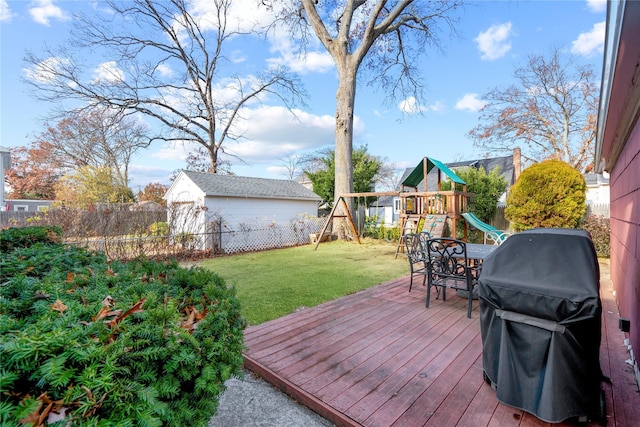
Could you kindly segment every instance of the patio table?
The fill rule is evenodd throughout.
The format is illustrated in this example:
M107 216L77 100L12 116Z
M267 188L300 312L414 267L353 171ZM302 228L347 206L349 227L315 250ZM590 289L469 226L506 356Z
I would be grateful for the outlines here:
M473 243L467 243L466 245L467 259L474 265L481 267L483 260L499 247L496 245ZM457 290L456 293L459 297L467 298L467 291L463 290ZM473 299L477 299L477 291L475 288L473 294ZM461 257L464 255L462 254L456 254L453 256Z
M488 256L499 246L493 245L473 243L466 243L467 253L467 258L471 260L475 260L476 262L484 260Z

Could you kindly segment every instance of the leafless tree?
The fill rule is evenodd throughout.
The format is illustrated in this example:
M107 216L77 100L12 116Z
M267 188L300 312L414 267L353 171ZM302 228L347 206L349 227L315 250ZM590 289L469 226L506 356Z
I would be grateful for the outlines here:
M122 186L128 186L128 177L129 165L133 155L139 150L147 147L147 126L133 117L120 114L112 110L97 107L92 109L76 113L69 113L55 126L49 127L38 135L36 144L49 146L51 159L63 171L76 170L85 166L90 166L96 168L107 168L117 183Z
M424 100L420 74L418 59L424 57L426 47L439 47L439 33L441 24L447 26L450 31L455 32L455 11L462 6L464 0L416 1L411 0L375 1L356 0L330 1L304 0L262 0L262 4L272 8L279 18L304 45L314 33L334 61L337 69L338 85L336 94L335 165L335 197L353 192L353 171L352 166L353 144L353 131L356 85L359 76L368 70L368 83L380 85L386 92L390 100L413 95L418 101Z
M273 96L289 108L305 99L296 77L283 68L269 68L261 74L245 77L235 74L223 74L226 65L231 64L226 47L231 38L256 36L252 27L240 25L229 17L233 0L214 0L198 3L188 0L131 0L125 1L107 0L100 3L99 11L108 8L110 12L96 17L79 16L70 43L55 50L47 48L41 57L28 52L25 60L32 70L26 81L35 87L35 99L46 101L79 101L80 109L101 106L126 114L142 114L158 132L148 137L148 144L156 140L174 143L199 144L209 155L209 172L216 173L219 165L218 157L227 142L240 139L244 135L234 125L247 106ZM85 64L88 54L101 64Z
M279 159L282 169L282 174L291 180L304 173L304 169L306 164L310 161L309 155L292 154L292 155Z
M495 88L482 98L488 102L480 113L480 124L468 133L476 146L498 153L511 153L514 147L520 147L523 159L531 163L552 158L564 161L582 172L591 166L595 140L599 90L591 67L575 64L575 58L562 52L559 48L554 48L549 56L531 55L526 64L515 69L514 75L519 84L503 88Z
M397 191L399 188L401 178L404 172L404 168L399 168L396 164L389 162L388 159L383 159L380 169L377 174L375 183L377 191Z

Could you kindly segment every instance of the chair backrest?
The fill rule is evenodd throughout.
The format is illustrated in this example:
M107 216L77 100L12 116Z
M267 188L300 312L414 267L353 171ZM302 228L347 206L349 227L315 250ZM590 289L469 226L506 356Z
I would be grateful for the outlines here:
M407 255L410 263L424 262L426 258L426 254L421 243L419 233L408 233L404 237Z
M435 239L429 239L426 243L425 249L428 256L428 266L434 274L444 277L461 278L466 277L469 265L466 248L466 244L464 241L448 238L437 238Z
M424 253L426 257L426 249L428 240L432 239L432 236L430 232L426 231L421 231L418 235L418 239L420 243L421 247L421 249Z

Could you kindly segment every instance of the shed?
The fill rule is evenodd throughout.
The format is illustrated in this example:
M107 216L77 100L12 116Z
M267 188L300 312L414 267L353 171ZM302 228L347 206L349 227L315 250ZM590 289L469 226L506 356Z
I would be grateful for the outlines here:
M310 190L299 183L292 180L271 179L214 174L189 171L181 171L163 198L167 201L169 221L172 234L184 233L206 233L208 225L215 221L226 230L232 231L241 229L245 225L268 222L274 224L288 223L293 219L304 214L316 216L321 198Z

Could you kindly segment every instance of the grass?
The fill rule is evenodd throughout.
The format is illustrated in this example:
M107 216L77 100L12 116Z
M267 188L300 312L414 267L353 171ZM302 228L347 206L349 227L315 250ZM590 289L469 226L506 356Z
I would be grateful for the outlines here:
M397 244L364 238L360 244L338 240L331 242L321 243L315 251L315 245L310 245L216 258L202 261L200 265L217 273L229 284L236 287L238 297L241 303L243 315L250 324L258 324L283 316L303 307L311 307L408 274L409 268L404 254L395 255Z

